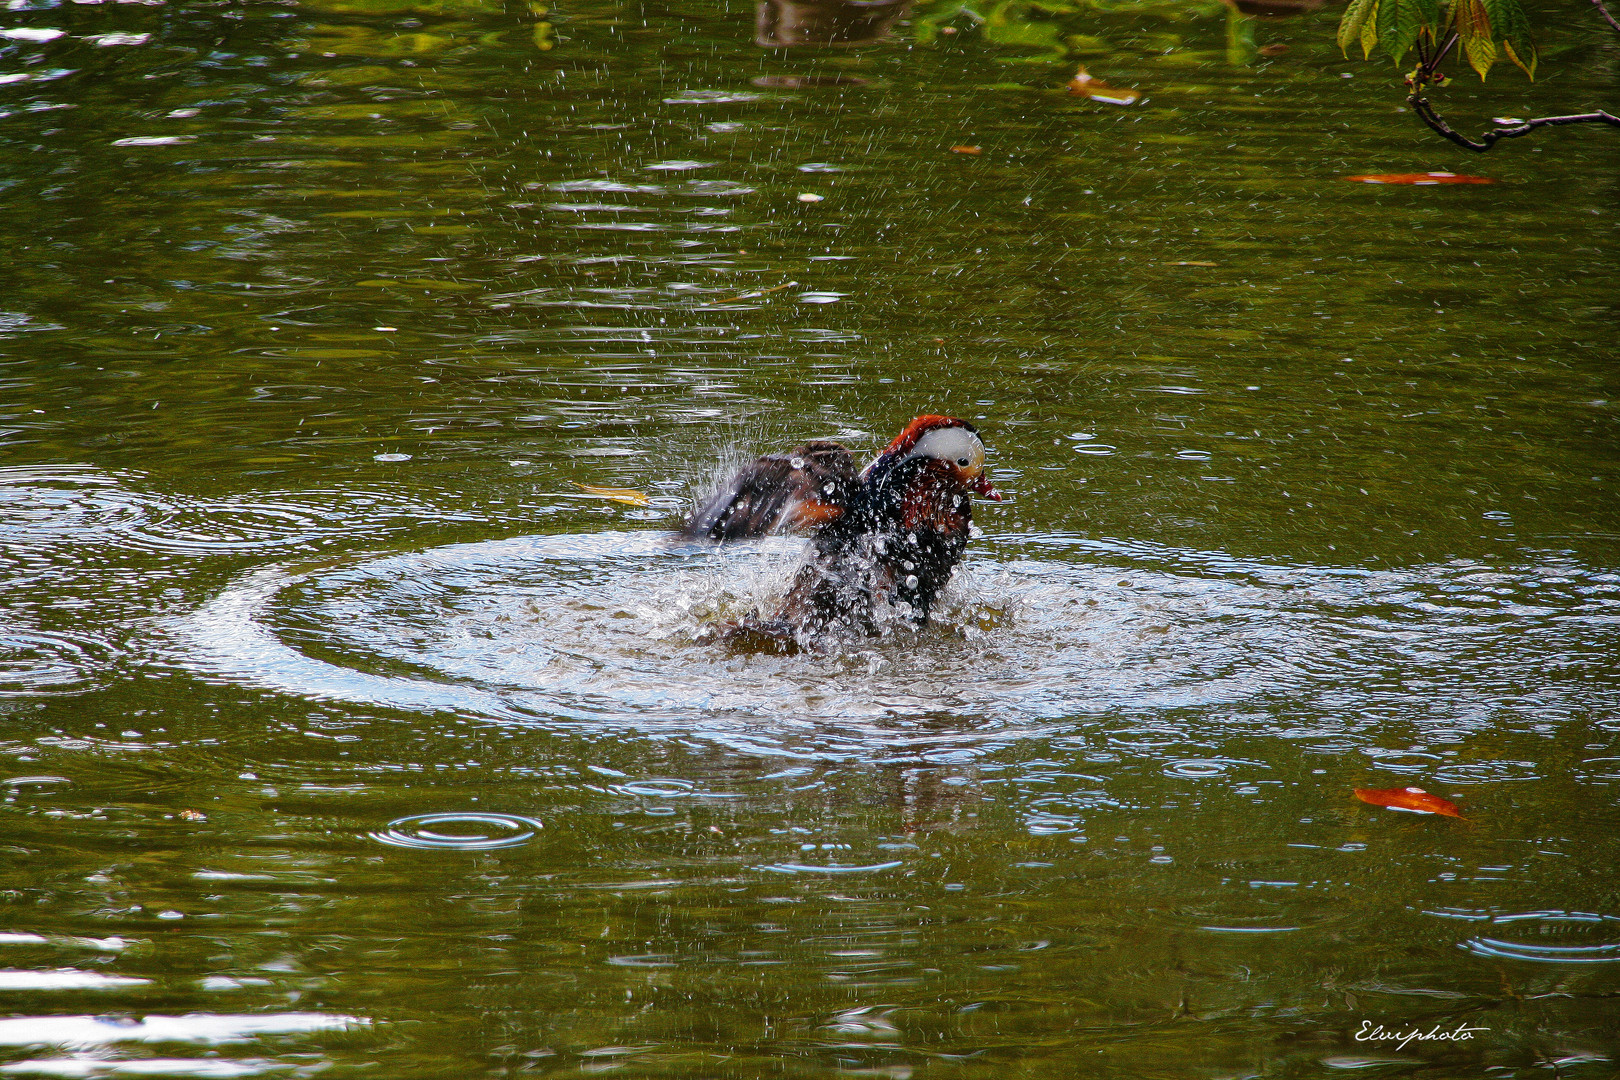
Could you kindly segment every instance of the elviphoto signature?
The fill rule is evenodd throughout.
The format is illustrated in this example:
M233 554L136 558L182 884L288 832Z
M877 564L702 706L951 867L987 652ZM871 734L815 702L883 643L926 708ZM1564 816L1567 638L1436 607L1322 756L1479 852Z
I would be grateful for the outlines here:
M1461 1024L1454 1029L1444 1029L1437 1024L1427 1031L1416 1028L1407 1031L1389 1030L1382 1025L1369 1020L1362 1020L1360 1030L1353 1035L1357 1042L1374 1042L1391 1041L1398 1042L1398 1049L1404 1050L1410 1042L1444 1041L1460 1042L1473 1039L1474 1033L1491 1030L1485 1027L1468 1027Z

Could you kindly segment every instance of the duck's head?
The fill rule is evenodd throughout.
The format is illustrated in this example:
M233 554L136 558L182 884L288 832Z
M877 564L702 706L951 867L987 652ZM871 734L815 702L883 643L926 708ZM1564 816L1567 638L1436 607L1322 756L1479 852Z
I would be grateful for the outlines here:
M993 500L1001 501L1002 495L991 484L984 472L985 448L973 424L957 418L935 415L926 415L915 418L884 451L878 460L902 461L917 458L930 459L930 464L951 476L963 489Z

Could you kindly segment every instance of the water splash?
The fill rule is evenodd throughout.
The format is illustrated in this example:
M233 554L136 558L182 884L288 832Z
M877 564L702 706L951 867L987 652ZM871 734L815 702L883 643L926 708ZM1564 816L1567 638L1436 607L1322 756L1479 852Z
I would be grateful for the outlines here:
M803 550L794 540L719 549L673 546L662 532L606 533L510 539L316 565L281 565L251 571L172 627L180 666L213 677L309 696L555 728L603 727L698 736L752 752L826 758L903 753L980 752L1010 738L1068 732L1107 720L1097 736L1118 752L1161 758L1174 775L1209 775L1252 764L1209 753L1209 739L1245 729L1275 731L1277 711L1303 706L1324 717L1297 734L1319 751L1361 748L1381 768L1404 772L1440 768L1457 782L1534 777L1524 762L1465 761L1362 745L1393 714L1410 721L1415 693L1444 684L1445 694L1423 695L1431 715L1414 719L1453 738L1499 720L1505 702L1531 723L1562 708L1554 691L1524 702L1517 691L1531 672L1583 648L1583 625L1601 616L1615 589L1565 572L1569 597L1549 597L1540 572L1502 573L1489 598L1477 594L1479 568L1446 566L1383 572L1264 565L1207 553L1041 537L1023 538L1020 559L973 556L946 591L929 626L846 643L843 650L786 657L746 654L702 642L718 622L773 605ZM1569 688L1590 708L1593 686ZM1480 602L1508 614L1482 621ZM1042 558L1054 548L1070 548L1069 559Z

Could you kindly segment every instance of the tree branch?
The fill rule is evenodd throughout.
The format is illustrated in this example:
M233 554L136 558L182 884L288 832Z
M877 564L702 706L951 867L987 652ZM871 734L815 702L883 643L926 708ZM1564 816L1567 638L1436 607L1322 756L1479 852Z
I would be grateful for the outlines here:
M1459 146L1480 153L1486 152L1502 139L1522 137L1541 127L1557 126L1580 123L1603 123L1620 128L1620 117L1601 110L1590 113L1538 118L1502 124L1495 129L1483 133L1479 141L1473 140L1451 128L1435 111L1427 99L1415 92L1408 97L1408 105L1431 129Z
M1620 128L1620 117L1603 110L1582 114L1533 118L1528 120L1498 119L1496 129L1484 132L1478 140L1471 139L1450 127L1423 95L1425 88L1432 83L1444 82L1438 71L1439 66L1459 40L1458 32L1453 31L1431 54L1419 44L1419 65L1407 79L1409 106L1432 130L1459 146L1478 153L1489 151L1500 140L1525 136L1539 128L1584 123L1601 123ZM1611 26L1620 32L1620 22L1608 11L1603 0L1590 0L1600 14Z

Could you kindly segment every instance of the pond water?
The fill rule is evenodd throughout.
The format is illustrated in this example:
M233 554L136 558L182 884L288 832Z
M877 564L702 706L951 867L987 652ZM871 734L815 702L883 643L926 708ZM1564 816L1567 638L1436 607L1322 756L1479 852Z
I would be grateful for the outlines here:
M1467 157L1404 114L1397 71L1338 53L1334 11L1252 22L1211 3L820 9L786 4L324 0L279 3L12 0L0 28L0 860L0 1073L22 1076L1231 1077L1614 1077L1620 1052L1620 375L1619 138L1570 128ZM971 551L930 626L822 653L768 657L702 643L705 625L781 593L801 547L783 538L713 552L668 540L692 498L752 454L830 435L869 455L923 411L974 419L1005 502L979 505ZM1540 82L1503 70L1440 92L1459 124L1614 105L1615 50L1586 12L1546 14ZM1463 819L1377 809L1352 790L1413 786L1456 801ZM1347 175L1476 173L1492 185L1371 186ZM1077 63L1135 102L1066 93ZM760 46L817 33L876 41L824 49Z

